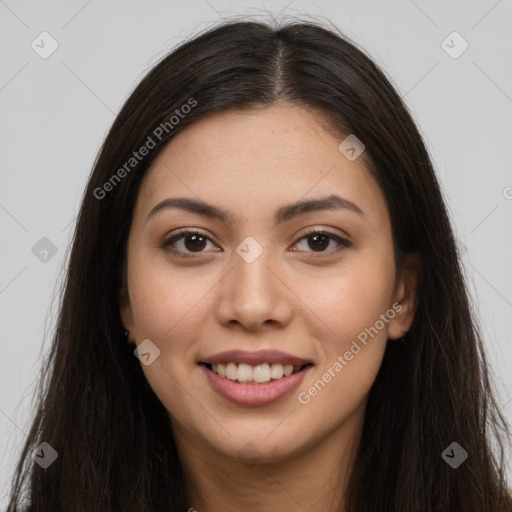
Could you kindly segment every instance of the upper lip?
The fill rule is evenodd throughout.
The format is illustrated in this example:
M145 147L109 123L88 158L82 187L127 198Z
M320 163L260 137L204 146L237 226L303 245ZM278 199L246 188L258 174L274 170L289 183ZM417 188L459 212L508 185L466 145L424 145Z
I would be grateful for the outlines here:
M298 366L302 366L308 364L312 364L312 362L307 360L281 351L273 350L247 351L239 350L231 350L215 354L200 361L201 363L210 364L226 364L232 362L239 364L244 363L253 366L266 363Z

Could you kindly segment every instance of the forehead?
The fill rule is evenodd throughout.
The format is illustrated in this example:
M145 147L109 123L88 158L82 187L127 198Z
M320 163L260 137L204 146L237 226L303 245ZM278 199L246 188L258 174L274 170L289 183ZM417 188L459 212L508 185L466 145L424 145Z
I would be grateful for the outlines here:
M261 215L261 208L272 208L304 198L314 198L336 193L357 204L369 215L377 220L388 214L381 190L366 168L363 156L351 162L338 148L344 137L334 135L327 122L317 113L295 106L273 106L259 110L233 110L212 114L190 125L172 139L153 162L142 183L138 200L140 213L147 214L155 204L172 196L198 197L244 215Z

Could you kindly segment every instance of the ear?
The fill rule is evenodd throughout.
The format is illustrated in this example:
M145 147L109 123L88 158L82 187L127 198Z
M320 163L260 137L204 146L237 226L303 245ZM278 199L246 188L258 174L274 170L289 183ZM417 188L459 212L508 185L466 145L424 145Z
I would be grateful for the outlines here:
M409 331L414 319L414 315L417 307L418 291L419 284L421 280L422 268L421 259L419 253L409 253L404 256L404 262L399 276L398 277L393 296L392 304L399 303L395 309L396 313L393 319L390 320L388 328L388 339L399 339L403 337L405 332Z
M121 319L124 326L130 333L128 338L128 342L134 343L133 339L134 337L133 316L126 281L126 273L123 277L123 281L120 291L119 289L118 300L119 306Z

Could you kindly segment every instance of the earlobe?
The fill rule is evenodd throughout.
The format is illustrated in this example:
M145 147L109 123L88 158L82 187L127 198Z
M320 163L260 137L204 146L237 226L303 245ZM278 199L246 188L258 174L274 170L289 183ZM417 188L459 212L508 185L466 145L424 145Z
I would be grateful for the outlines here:
M128 342L132 343L133 334L131 337L129 333L133 332L133 317L130 303L126 287L124 285L120 291L118 297L119 306L120 308L121 324L123 331L125 337Z
M130 332L126 327L122 321L121 325L123 329L123 334L127 342L130 342Z
M128 305L120 309L120 313L122 321L121 322L121 326L123 330L123 333L125 337L127 342L133 343L133 328L132 316L131 307Z
M396 309L396 314L393 319L389 322L388 334L388 338L396 340L403 338L406 333L410 330L417 307L419 285L421 280L421 259L418 253L405 254L405 260L392 302L400 304Z

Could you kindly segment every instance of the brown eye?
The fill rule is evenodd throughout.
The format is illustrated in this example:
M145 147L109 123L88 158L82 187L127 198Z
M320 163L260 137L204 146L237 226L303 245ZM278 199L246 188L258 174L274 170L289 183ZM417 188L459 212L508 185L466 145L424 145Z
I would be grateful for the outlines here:
M331 238L327 236L322 234L317 234L313 235L309 235L308 238L309 244L308 242L309 247L316 251L318 248L318 250L322 250L326 249L329 245L330 239Z
M207 244L210 239L203 233L195 231L183 231L164 241L162 248L184 257L187 257L187 253L195 253L199 254L203 252Z
M170 238L164 241L162 248L182 257L186 257L191 254L203 254L208 243L209 242L213 243L207 235L198 231L183 231L174 235ZM298 249L307 252L317 253L321 255L324 253L329 254L342 248L351 246L350 242L332 233L321 231L312 231L302 237L295 245L299 245L303 241L307 241L307 249ZM328 249L333 241L336 247Z
M307 252L326 253L330 253L344 247L348 247L352 244L347 240L342 238L332 233L321 231L312 231L301 238L297 244L304 240L307 240L307 247L312 250ZM332 242L335 242L336 246L332 249L326 250Z
M206 244L206 237L200 235L194 234L185 236L185 247L189 250L193 252L197 250L199 251L203 249Z

